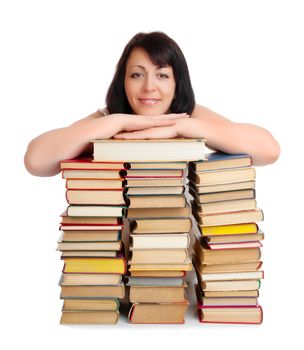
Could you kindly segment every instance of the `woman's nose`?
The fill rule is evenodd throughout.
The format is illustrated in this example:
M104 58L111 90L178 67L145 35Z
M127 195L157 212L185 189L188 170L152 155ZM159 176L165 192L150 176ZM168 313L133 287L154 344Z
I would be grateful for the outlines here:
M154 91L156 86L155 85L154 77L152 76L146 76L146 78L144 82L144 90L147 91Z

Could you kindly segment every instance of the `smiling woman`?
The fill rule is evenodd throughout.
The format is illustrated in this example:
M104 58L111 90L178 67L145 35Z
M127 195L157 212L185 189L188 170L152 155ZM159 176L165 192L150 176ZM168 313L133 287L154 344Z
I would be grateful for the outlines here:
M95 112L87 117L78 121L67 127L48 131L31 141L25 155L25 166L31 174L39 176L51 176L60 172L60 160L75 158L85 153L92 152L90 141L96 139L120 138L131 139L168 138L181 137L206 139L208 147L230 153L247 153L252 157L254 165L265 165L274 162L279 156L280 148L277 142L269 132L263 128L252 124L235 123L205 107L195 104L194 94L185 57L176 42L162 32L137 33L126 46L119 60L116 71L106 97L106 108Z

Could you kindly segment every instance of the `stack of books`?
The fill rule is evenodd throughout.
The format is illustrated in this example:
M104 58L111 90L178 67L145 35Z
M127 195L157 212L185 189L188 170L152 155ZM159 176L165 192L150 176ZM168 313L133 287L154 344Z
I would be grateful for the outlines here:
M188 304L185 278L186 272L192 270L192 265L188 250L190 242L189 232L191 228L190 207L185 198L185 181L184 173L187 168L187 160L198 160L204 158L204 140L175 139L171 140L134 140L130 141L116 140L99 140L94 142L94 160L104 161L110 157L111 161L127 161L130 165L125 178L125 193L127 205L126 215L130 225L130 237L128 267L128 276L126 276L126 284L129 288L129 300L131 304L128 318L130 323L140 324L167 323L183 323Z
M207 160L200 162L191 162L189 168L189 192L193 196L192 207L192 212L199 228L194 247L194 255L193 262L197 273L198 283L196 290L198 300L199 318L202 323L246 323L258 324L262 322L262 309L258 302L260 281L263 277L261 257L261 241L265 236L256 223L263 220L263 212L256 204L255 181L256 172L248 155L233 155L217 152L208 155Z
M93 163L91 159L76 159L61 161L62 176L66 182L66 198L69 205L61 217L61 235L56 248L62 252L61 258L65 263L60 281L61 291L60 299L64 299L60 324L116 324L119 318L119 300L125 296L125 289L122 277L126 270L126 262L124 256L122 240L122 218L125 205L123 190L123 183L126 172L123 163Z

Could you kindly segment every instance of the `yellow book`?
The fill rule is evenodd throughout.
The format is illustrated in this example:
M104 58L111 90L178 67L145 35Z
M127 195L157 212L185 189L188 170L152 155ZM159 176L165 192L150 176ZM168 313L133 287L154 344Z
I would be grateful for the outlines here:
M202 235L203 236L225 235L241 234L256 233L258 232L258 227L256 223L247 223L245 224L238 224L226 225L214 226L200 227Z
M122 274L126 273L126 263L125 258L121 257L119 258L68 258L64 259L65 263L63 271L65 273L117 273Z

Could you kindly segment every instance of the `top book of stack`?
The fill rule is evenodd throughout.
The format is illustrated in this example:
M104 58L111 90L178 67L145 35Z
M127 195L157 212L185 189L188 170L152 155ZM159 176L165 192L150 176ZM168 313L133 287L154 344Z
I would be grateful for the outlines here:
M177 138L175 139L161 139L139 140L119 140L115 139L97 140L93 140L93 161L98 162L161 162L192 161L205 160L205 139L193 139Z

